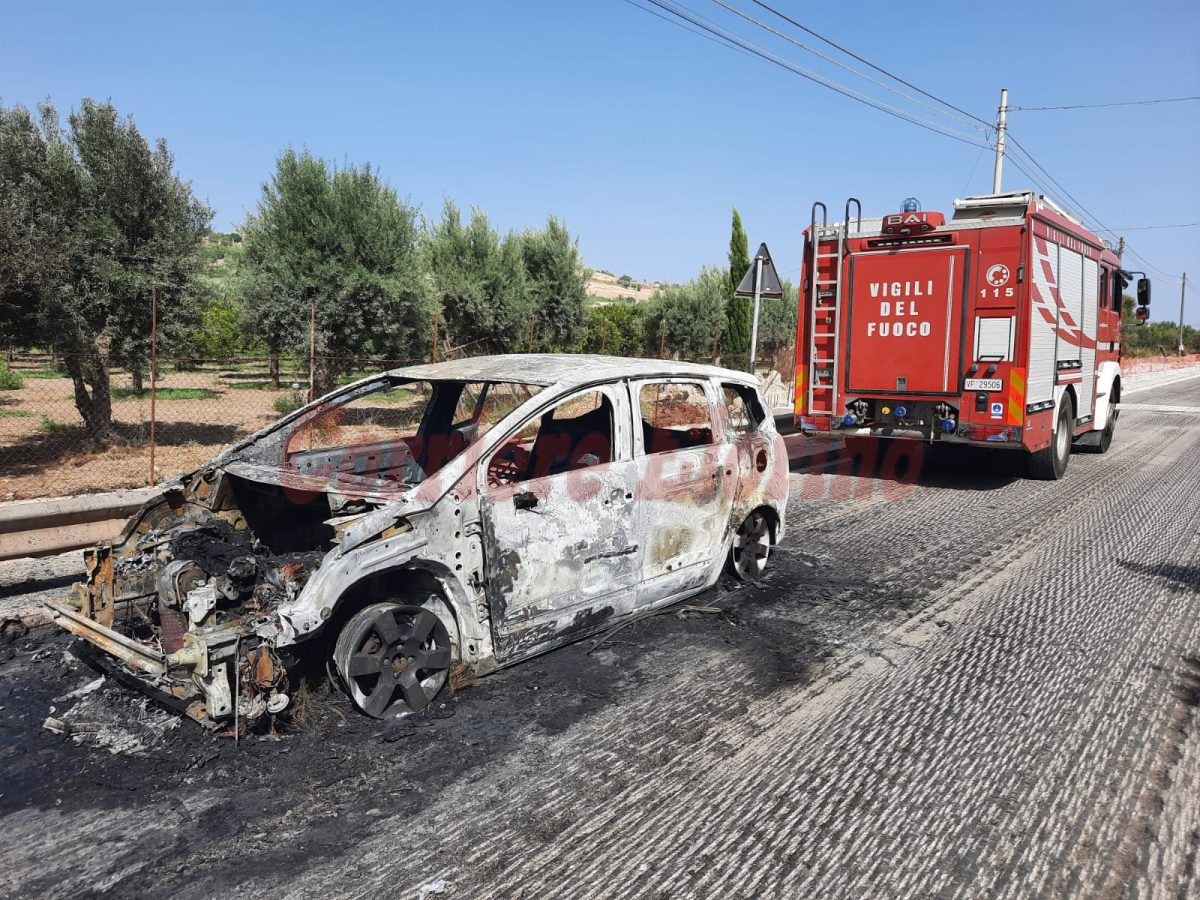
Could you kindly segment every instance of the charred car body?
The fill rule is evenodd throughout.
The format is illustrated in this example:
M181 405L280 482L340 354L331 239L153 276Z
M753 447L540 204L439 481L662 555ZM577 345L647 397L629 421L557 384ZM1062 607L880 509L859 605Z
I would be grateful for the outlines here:
M247 721L285 710L298 669L329 669L361 710L375 717L419 710L432 700L455 668L478 676L703 590L713 584L726 564L738 578L757 578L783 529L787 491L787 455L751 376L723 369L665 361L558 355L509 355L409 367L361 380L285 417L174 483L130 520L118 539L86 552L87 576L68 599L47 604L50 619L99 648L101 661L203 722Z

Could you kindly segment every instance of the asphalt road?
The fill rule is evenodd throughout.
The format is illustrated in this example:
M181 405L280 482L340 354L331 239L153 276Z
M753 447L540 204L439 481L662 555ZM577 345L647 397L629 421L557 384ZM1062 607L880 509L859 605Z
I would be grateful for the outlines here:
M1075 454L1064 482L1024 481L1010 457L957 456L922 461L914 481L850 472L794 473L790 531L765 581L751 588L723 585L672 612L534 660L460 692L419 720L383 725L354 716L334 697L312 696L305 729L234 744L164 715L64 654L66 640L36 631L0 646L0 895L464 897L1196 897L1200 888L1200 377L1127 392L1116 439L1108 455ZM77 723L74 736L42 729L47 714Z

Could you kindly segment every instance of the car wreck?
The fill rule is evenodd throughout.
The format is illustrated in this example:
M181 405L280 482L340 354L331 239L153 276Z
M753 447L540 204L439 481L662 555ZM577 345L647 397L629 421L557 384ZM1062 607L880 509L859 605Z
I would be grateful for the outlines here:
M96 663L208 725L244 725L286 712L300 678L331 674L362 712L375 718L416 712L428 705L456 671L477 677L710 588L726 568L739 579L757 578L784 529L787 492L787 456L753 376L725 369L670 361L563 355L505 355L414 366L380 373L335 391L240 442L195 472L170 482L162 495L134 515L117 538L85 552L87 578L66 598L46 604L49 618L93 646Z

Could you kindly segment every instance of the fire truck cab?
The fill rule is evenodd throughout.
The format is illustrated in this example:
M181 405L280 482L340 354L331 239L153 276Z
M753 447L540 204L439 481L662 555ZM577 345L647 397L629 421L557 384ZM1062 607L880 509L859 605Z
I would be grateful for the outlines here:
M860 440L904 439L1024 451L1030 477L1056 479L1064 475L1073 444L1104 453L1110 445L1119 411L1122 295L1131 278L1109 246L1051 200L1032 191L968 197L955 202L953 216L924 210L910 197L899 213L864 219L857 199L847 201L843 222L829 225L824 204L815 203L806 236L798 325L795 405L796 427L810 434ZM1150 282L1143 276L1137 285L1140 316L1149 302Z

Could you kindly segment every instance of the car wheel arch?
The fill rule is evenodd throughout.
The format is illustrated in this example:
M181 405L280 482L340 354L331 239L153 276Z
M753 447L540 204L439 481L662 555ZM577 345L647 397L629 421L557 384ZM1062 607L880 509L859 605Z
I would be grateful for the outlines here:
M440 563L421 559L411 559L398 564L363 574L338 591L336 599L329 606L331 612L321 625L304 636L304 640L318 637L332 645L343 627L356 613L370 605L385 600L406 601L417 604L432 595L440 599L453 619L462 644L460 655L465 661L490 649L490 639L475 618L467 593L453 572Z

